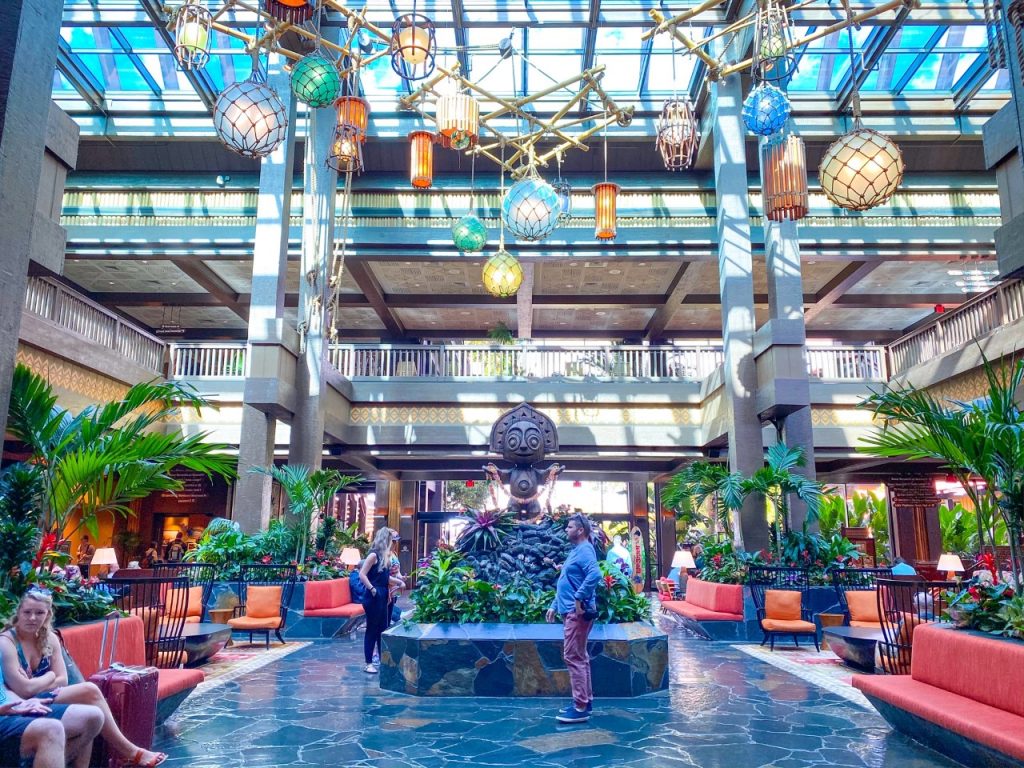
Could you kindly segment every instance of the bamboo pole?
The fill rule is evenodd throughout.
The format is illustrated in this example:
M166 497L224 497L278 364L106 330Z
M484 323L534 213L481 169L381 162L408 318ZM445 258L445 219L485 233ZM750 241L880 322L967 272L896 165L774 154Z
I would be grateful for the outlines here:
M709 55L697 44L679 30L677 26L670 24L668 29L674 37L699 58L713 71L719 69L719 63ZM652 19L659 23L659 29L665 20L664 15L657 9L652 9L648 12Z
M722 0L706 0L693 8L678 15L667 21L663 15L658 9L650 9L649 14L658 24L655 28L648 30L642 35L641 39L646 40L654 35L664 31L670 27L675 26L696 16L721 4Z

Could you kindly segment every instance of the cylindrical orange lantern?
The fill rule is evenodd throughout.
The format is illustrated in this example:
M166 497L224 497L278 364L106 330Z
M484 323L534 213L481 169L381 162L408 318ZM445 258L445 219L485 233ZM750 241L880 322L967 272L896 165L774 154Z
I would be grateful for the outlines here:
M335 103L337 114L337 128L350 127L354 136L358 137L359 141L365 143L368 127L368 121L370 109L368 102L361 98L353 96L342 96Z
M271 15L284 22L297 25L309 20L313 13L313 6L305 0L264 0L264 10Z
M428 188L432 185L433 162L433 151L434 135L427 131L413 131L409 135L411 145L410 174L411 185L418 188Z
M616 238L617 211L616 213L617 196L619 185L608 182L604 182L595 185L592 190L595 198L595 238L602 240L610 240Z
M765 217L772 221L797 221L806 216L808 211L808 188L805 147L802 138L791 134L780 140L766 143L762 146L761 154L763 181L763 200Z

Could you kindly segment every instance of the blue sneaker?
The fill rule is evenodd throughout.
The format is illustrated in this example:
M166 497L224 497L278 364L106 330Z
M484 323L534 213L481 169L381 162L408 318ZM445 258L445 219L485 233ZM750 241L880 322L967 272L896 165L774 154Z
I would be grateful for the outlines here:
M590 718L590 712L577 710L574 704L560 711L556 717L557 722L573 724L587 722Z
M593 710L593 700L589 701L588 702L585 710L587 714L591 714Z

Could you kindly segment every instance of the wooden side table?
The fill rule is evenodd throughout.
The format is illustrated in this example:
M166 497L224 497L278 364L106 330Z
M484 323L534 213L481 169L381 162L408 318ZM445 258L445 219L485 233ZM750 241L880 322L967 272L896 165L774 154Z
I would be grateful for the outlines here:
M819 613L817 615L822 630L821 649L829 649L824 635L825 628L842 626L845 619L845 614Z
M210 618L210 623L227 625L228 619L232 618L234 612L234 608L215 608L206 610ZM233 645L233 640L230 634L225 647L229 647Z

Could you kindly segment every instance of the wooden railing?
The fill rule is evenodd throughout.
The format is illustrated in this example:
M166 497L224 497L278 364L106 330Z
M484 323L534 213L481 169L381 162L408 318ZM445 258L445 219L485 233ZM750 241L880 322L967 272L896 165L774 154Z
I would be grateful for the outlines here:
M157 373L162 373L165 349L164 342L62 284L49 278L29 277L24 306L24 311L45 319L64 329L107 348L115 351L142 367Z
M809 375L824 381L853 381L882 382L887 380L885 346L831 346L829 347L808 347L807 352Z
M246 377L247 347L245 343L216 342L212 343L176 343L170 345L168 379L215 378L235 378L240 379Z
M1019 280L1005 282L986 292L977 296L955 309L939 315L933 322L917 329L892 343L889 347L891 375L902 373L917 365L972 342L997 328L1024 317L1024 283Z

